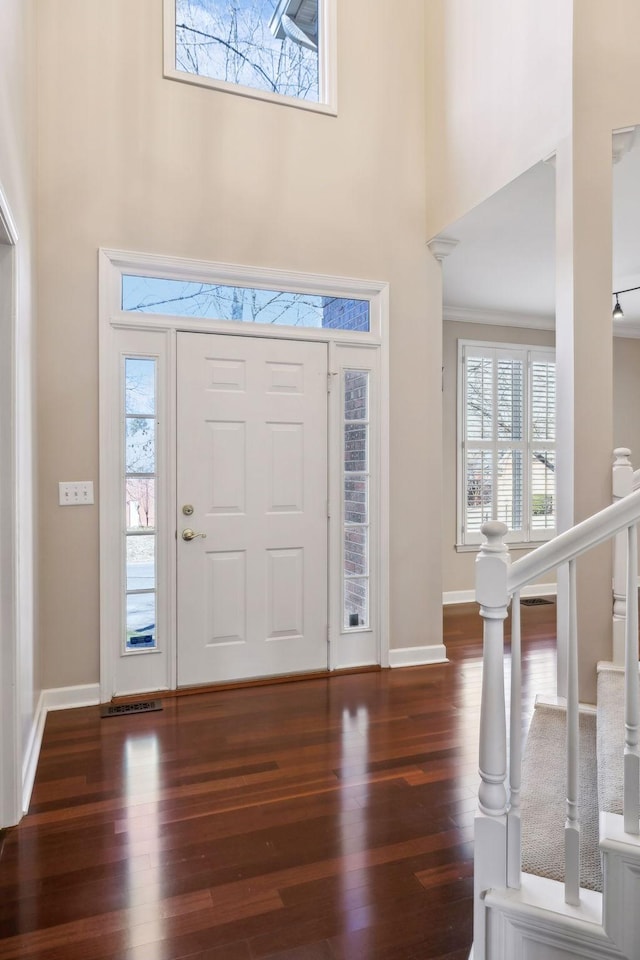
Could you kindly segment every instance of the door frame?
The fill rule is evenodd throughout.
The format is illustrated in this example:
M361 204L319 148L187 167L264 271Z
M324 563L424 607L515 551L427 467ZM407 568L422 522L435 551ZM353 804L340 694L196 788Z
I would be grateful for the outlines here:
M18 823L22 813L21 733L20 728L21 709L20 696L18 569L18 461L16 447L16 428L18 416L17 385L17 257L18 233L4 193L0 186L0 289L8 291L0 299L0 445L3 452L0 462L0 765L0 828Z
M372 432L372 460L376 468L377 486L371 509L378 530L372 583L375 588L376 651L373 660L364 635L374 636L374 627L344 632L336 614L341 610L341 530L337 530L341 510L332 509L341 493L339 469L329 469L330 522L329 533L329 670L375 662L389 666L389 623L388 332L388 283L376 282L102 249L99 253L99 362L100 378L99 417L100 481L100 687L102 703L116 695L176 689L176 563L175 518L176 372L176 332L192 332L326 342L329 350L329 463L335 462L336 446L341 435L340 384L342 369L372 369L375 389L371 397L378 428ZM121 655L123 630L122 491L121 415L122 357L134 355L157 358L160 384L158 418L158 474L165 478L157 502L158 525L165 531L158 539L158 623L166 627L162 649ZM122 310L122 276L126 274L270 289L369 300L371 332L302 328L135 313Z

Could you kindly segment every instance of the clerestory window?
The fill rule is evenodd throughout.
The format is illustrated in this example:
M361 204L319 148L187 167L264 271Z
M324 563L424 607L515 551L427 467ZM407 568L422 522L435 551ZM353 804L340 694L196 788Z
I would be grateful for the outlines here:
M556 438L555 423L556 407L555 352L546 348L459 341L458 420L458 545L472 545L482 543L481 525L489 519L502 520L509 529L508 540L526 543L549 539L556 533Z
M263 99L275 100L326 112L335 112L335 0L165 0L165 76Z
M123 311L199 319L208 319L279 326L349 330L364 333L370 332L370 302L366 300L262 288L209 283L160 277L122 274L122 307Z

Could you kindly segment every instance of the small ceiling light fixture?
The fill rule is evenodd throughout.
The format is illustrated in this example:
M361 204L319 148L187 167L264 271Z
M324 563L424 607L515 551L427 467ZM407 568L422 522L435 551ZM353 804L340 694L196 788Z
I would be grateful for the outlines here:
M624 315L618 299L618 295L616 292L616 302L613 310L612 317L614 320L618 320L623 319Z
M619 320L624 319L624 314L619 301L619 295L640 290L640 285L632 288L628 288L623 290L615 291L612 294L616 299L612 314L613 320Z

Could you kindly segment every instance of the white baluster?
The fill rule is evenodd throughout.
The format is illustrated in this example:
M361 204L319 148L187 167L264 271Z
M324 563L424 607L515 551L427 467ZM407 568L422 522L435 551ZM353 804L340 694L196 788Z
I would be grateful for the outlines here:
M481 527L486 539L476 559L476 596L484 622L483 639L483 665L480 726L479 769L481 780L478 796L479 809L475 822L474 917L474 960L485 960L485 911L483 893L490 888L505 888L507 884L507 866L506 721L504 686L504 622L508 608L507 577L511 558L503 541L508 528L500 521L490 521Z
M579 879L580 833L579 810L579 701L578 668L576 578L575 559L569 562L569 638L567 656L567 792L565 834L565 900L568 905L579 905Z
M519 591L513 594L511 605L511 685L510 718L509 807L507 818L507 879L509 887L520 888L521 860L521 820L520 797L522 759L522 718L521 697L522 683L520 595Z
M640 811L639 782L640 763L638 741L639 709L638 655L638 613L637 590L637 529L635 525L628 528L627 579L627 595L630 599L627 608L625 659L625 736L624 759L624 827L625 831L636 835L640 833L639 822Z
M626 579L627 534L623 531L616 535L614 543L613 582L613 632L612 661L621 667L625 661L625 628L627 604ZM630 457L632 452L627 448L616 448L613 453L615 458L612 470L612 493L614 502L621 499L633 491L633 469Z

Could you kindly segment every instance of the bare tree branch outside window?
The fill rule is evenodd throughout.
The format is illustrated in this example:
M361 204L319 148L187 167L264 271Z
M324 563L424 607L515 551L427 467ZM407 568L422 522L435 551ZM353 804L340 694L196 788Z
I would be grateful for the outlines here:
M176 0L176 69L188 73L314 102L319 101L319 65L318 52L288 37L277 39L268 27L276 5L274 0Z
M364 331L369 331L369 301L307 293L176 280L168 278L122 275L122 310L188 317L274 325L319 328L327 326Z

